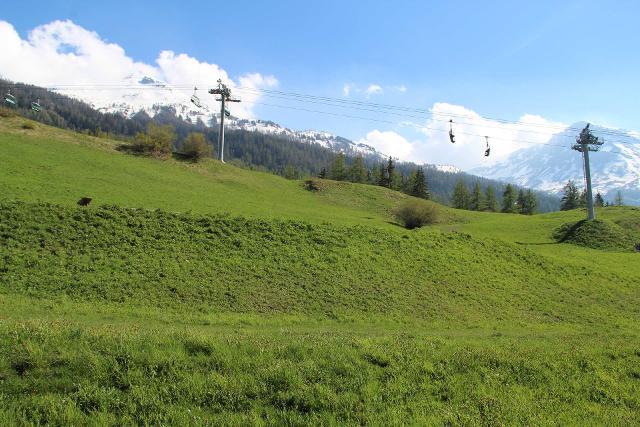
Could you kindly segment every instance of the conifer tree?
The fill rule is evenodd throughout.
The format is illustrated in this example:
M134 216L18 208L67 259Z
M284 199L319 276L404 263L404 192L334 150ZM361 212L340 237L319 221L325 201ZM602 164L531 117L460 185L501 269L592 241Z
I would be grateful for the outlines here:
M594 199L594 206L597 207L604 207L604 200L602 196L598 191Z
M620 190L618 190L615 197L615 206L623 206L623 198L622 194Z
M574 182L570 180L565 185L563 189L563 196L561 202L560 211L569 210L578 208L580 204L580 196L577 188Z
M457 182L453 192L452 201L453 207L459 209L469 209L469 192L467 187L463 180L459 179Z
M331 167L330 178L337 181L341 181L345 180L346 176L345 163L345 155L341 151L336 157Z
M327 171L325 167L323 167L320 172L318 176L318 177L322 179L326 179L327 177Z
M386 183L388 188L397 189L400 187L400 180L398 175L395 171L395 165L392 158L389 157L386 168Z
M519 189L518 194L516 201L516 209L517 213L524 213L526 203L525 196L525 192L523 189Z
M516 206L516 192L514 188L511 184L507 184L503 193L502 212L507 213L514 213Z
M349 178L352 182L359 183L365 183L367 180L367 173L368 171L365 165L363 156L359 153L354 160L353 164L349 169Z
M386 169L385 165L381 162L376 169L375 179L376 183L376 185L384 187L388 187L388 182L387 178Z
M486 208L486 204L483 192L481 190L480 183L476 182L473 189L471 196L469 208L470 210L479 211L484 211Z
M495 212L498 210L498 205L495 192L493 186L488 186L486 190L486 208L488 211Z
M411 175L408 181L408 194L420 198L429 199L430 197L426 180L424 172L422 168L417 168L413 170Z
M537 206L537 199L534 192L530 188L524 194L522 206L519 213L527 215L532 215L536 212Z
M580 193L579 202L578 204L580 208L585 208L587 205L587 193L586 189L582 189L584 190Z

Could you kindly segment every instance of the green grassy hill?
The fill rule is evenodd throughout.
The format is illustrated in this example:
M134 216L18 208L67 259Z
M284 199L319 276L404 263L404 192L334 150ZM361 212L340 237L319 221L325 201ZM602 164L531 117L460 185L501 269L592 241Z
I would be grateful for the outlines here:
M442 223L410 232L392 223L391 210L408 196L376 187L323 181L316 192L307 191L302 183L209 161L199 165L134 157L117 151L117 143L35 125L35 129L22 129L23 119L0 119L0 424L206 425L411 424L497 425L640 424L640 255L628 249L604 251L556 241L552 233L561 225L582 219L584 212L575 211L532 216L464 212L441 208ZM597 214L635 239L640 222L640 209L607 207ZM79 208L74 202L84 195L96 198L89 208Z

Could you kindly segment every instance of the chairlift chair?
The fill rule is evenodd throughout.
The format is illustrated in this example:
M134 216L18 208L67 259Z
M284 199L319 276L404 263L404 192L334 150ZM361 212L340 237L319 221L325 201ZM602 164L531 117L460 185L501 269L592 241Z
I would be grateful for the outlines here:
M35 102L31 102L31 109L36 112L40 112L42 108L40 104L39 103L39 99Z
M453 132L452 126L453 122L451 118L450 121L450 126L449 135L450 141L451 143L455 143L455 136Z
M230 111L226 108L225 108L224 112L226 117L230 117L231 115Z
M4 99L6 103L13 105L11 106L15 106L17 105L17 101L14 95L10 94L10 89L6 95L5 95Z
M488 140L488 136L485 136L486 142L486 149L484 155L486 157L488 157L490 154L490 148Z
M197 95L196 96L197 87L194 87L194 92L192 96L191 97L191 102L199 108L201 108L203 107L201 102Z

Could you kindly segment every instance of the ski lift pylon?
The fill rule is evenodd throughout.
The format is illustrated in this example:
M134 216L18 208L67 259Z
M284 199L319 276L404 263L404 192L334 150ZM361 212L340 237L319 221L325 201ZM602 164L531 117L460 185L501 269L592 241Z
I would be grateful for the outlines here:
M450 141L451 143L455 143L455 135L454 135L452 127L453 121L454 120L450 119L450 126L449 135Z
M485 136L486 144L486 149L484 155L486 157L488 157L490 154L490 148L488 140L489 137L487 136Z

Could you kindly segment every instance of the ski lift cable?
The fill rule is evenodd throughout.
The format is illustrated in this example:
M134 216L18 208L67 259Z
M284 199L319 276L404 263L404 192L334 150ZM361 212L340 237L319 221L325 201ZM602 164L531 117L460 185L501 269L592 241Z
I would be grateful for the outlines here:
M233 89L237 90L263 94L270 94L270 96L287 97L296 99L319 100L327 101L332 103L347 104L355 106L366 106L381 109L385 112L390 113L386 110L391 110L421 113L440 116L462 118L467 119L496 121L500 123L521 125L527 127L554 129L561 131L580 131L580 129L550 124L533 123L503 119L480 116L473 116L449 113L435 112L429 109L424 109L396 106L388 104L382 104L311 95L250 87L239 86ZM79 90L121 89L126 90L135 88L136 89L167 90L186 88L188 86L174 85L164 85L160 86L148 85L97 84L89 85L84 85L80 84L74 85L67 84L65 85L52 85L51 89ZM606 129L599 132L603 134L611 136L627 135L631 132L624 129L617 130L615 129ZM536 131L528 130L521 130L521 132L532 133ZM489 127L487 124L482 127Z
M396 124L398 123L387 120L375 119L367 117L362 117L322 111L306 109L295 107L263 103L255 102L254 104L277 107L275 108L285 108L297 110L345 117L378 122L383 123ZM524 143L529 144L548 145L552 146L565 147L564 145L536 142L532 141L509 139L494 137L494 139ZM428 126L418 126L422 129L437 131L443 131L447 132L452 130L444 130L435 128ZM458 133L471 136L479 136L476 134L465 132L458 132ZM605 152L626 155L626 153L615 151L607 151ZM168 89L165 87L155 87L152 89ZM571 135L559 135L563 137L574 137ZM607 141L612 142L625 143L621 141ZM522 130L521 133L527 133L527 130ZM12 85L16 87L21 85ZM565 130L569 130L571 128L566 128ZM132 86L128 86L129 90ZM172 88L178 89L176 86ZM424 117L416 117L420 119ZM484 128L488 126L480 126ZM410 116L402 116L405 117L412 117ZM452 119L449 119L451 124Z
M288 92L257 88L253 87L240 86L233 89L268 94L275 94L283 96L324 100L339 103L344 103L356 105L362 105L380 108L421 113L471 119L481 119L527 126L544 128L567 129L566 126L550 124L533 123L481 116L473 116L457 114L435 112L430 109L424 109L396 106L388 104L381 104L336 98L302 94L294 92ZM85 90L104 89L149 89L153 90L164 89L170 90L191 87L184 85L161 85L163 86L149 85L95 84L89 85L75 84L77 85L66 84L64 85L51 85L50 88L55 89L81 89ZM608 129L600 132L603 133L618 134L631 132L624 129ZM567 128L578 131L582 129L577 129Z

